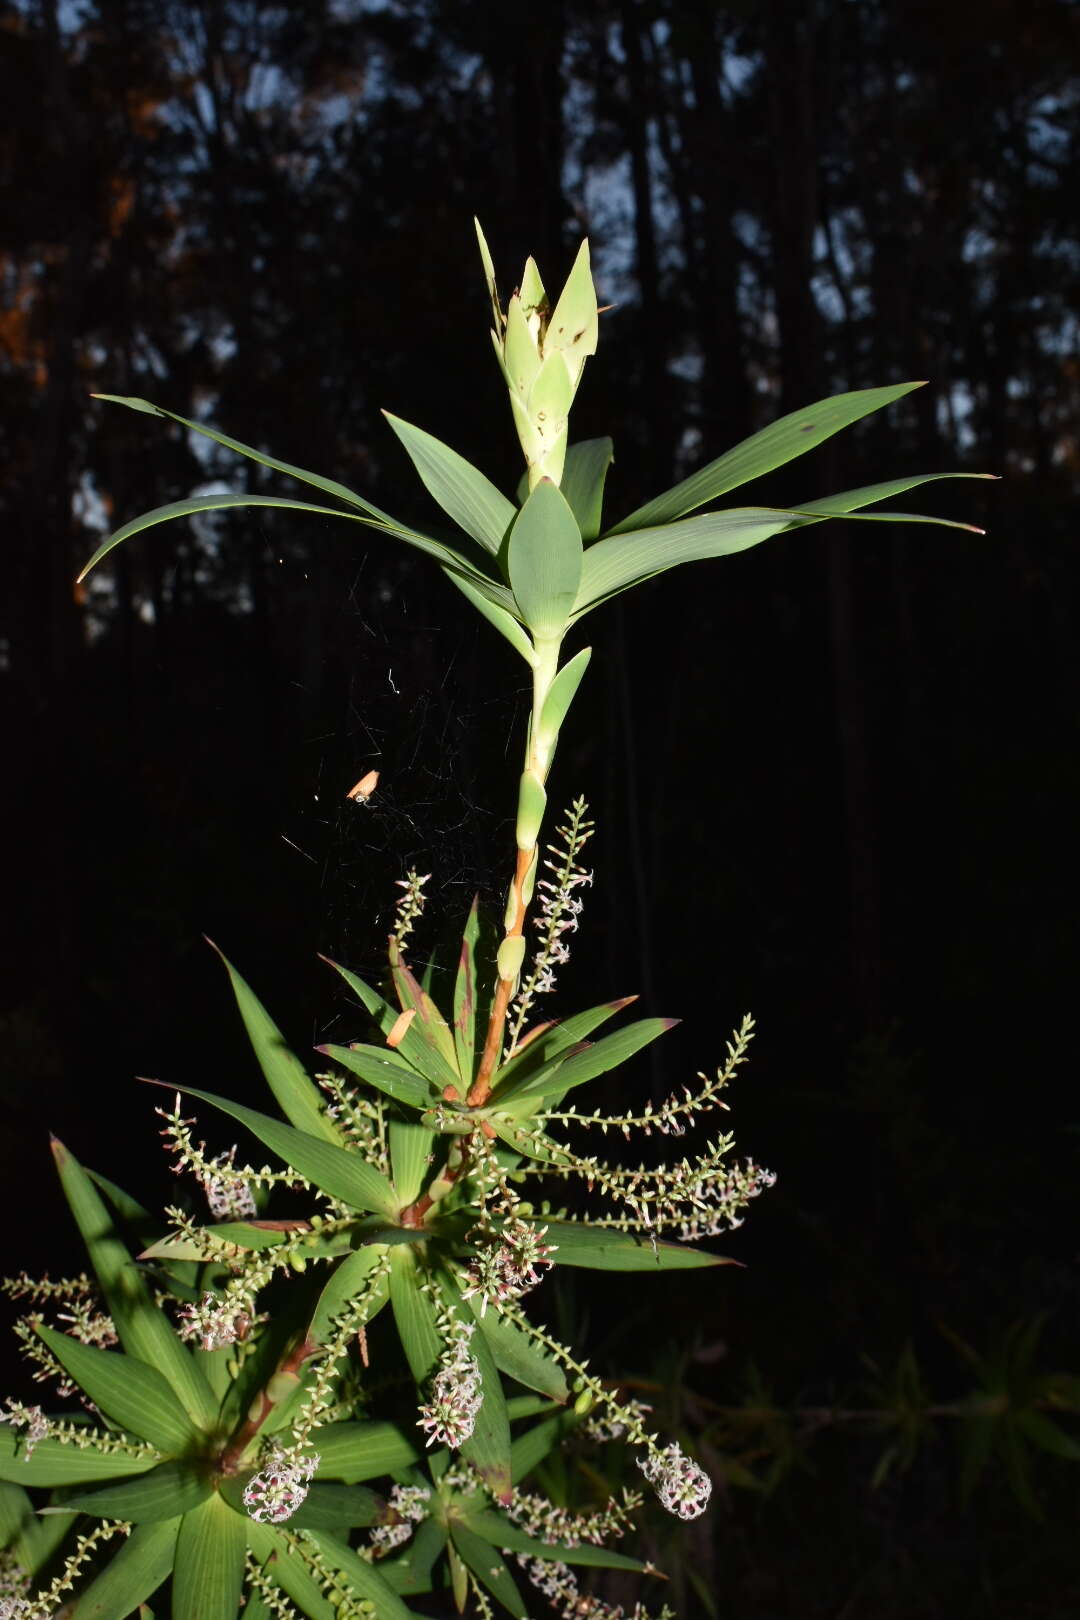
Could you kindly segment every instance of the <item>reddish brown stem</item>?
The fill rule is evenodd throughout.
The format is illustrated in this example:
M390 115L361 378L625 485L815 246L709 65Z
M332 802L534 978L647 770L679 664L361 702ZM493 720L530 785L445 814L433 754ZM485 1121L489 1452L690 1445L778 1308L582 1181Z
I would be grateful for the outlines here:
M497 984L490 1015L486 1039L477 1076L468 1094L467 1101L472 1106L481 1106L488 1101L491 1090L491 1080L501 1055L504 1028L514 985L513 979L500 979ZM523 934L527 907L524 898L524 885L536 851L518 848L512 891L515 910L514 922L506 931L506 938L519 937Z
M260 1391L254 1404L257 1410L248 1414L221 1454L218 1463L218 1472L223 1475L233 1475L240 1469L245 1452L275 1407L280 1404L280 1398L274 1399L268 1392L271 1385L283 1375L298 1378L302 1364L322 1347L317 1342L305 1337L282 1360L269 1384Z

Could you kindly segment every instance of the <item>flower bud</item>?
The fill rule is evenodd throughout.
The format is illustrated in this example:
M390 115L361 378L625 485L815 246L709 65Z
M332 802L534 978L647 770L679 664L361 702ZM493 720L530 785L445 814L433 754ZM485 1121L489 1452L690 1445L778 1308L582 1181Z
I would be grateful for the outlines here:
M528 258L520 283L504 313L498 298L490 252L477 222L477 232L491 299L494 324L492 334L496 357L510 393L511 409L527 464L530 491L545 477L560 484L566 453L568 416L587 358L597 351L598 315L587 240L583 241L559 299L552 310L534 259Z

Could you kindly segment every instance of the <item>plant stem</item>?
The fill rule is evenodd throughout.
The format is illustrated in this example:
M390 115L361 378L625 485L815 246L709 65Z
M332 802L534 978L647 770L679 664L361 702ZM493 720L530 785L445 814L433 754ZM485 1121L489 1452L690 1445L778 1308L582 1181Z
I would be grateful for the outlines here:
M525 755L525 766L519 795L518 842L515 870L507 906L504 939L522 938L537 864L540 829L539 820L525 814L526 792L539 788L541 798L558 739L558 729L546 730L543 724L543 709L557 672L562 636L551 639L535 638L536 660L533 671L533 698ZM500 976L496 985L481 1062L466 1101L472 1106L481 1106L489 1099L492 1077L501 1056L504 1029L518 974Z

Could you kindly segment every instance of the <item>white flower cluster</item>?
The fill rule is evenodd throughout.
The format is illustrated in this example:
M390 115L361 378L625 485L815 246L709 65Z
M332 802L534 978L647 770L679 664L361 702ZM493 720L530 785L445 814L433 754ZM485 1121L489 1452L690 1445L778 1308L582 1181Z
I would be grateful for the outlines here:
M702 1468L685 1455L678 1443L672 1443L662 1451L650 1451L637 1465L654 1487L661 1502L667 1511L687 1520L695 1519L706 1509L712 1490L712 1482Z
M22 1454L24 1461L28 1462L36 1445L47 1437L49 1432L49 1422L41 1407L37 1405L29 1406L8 1397L5 1403L8 1409L7 1414L0 1414L0 1423L7 1423L14 1429L25 1429Z
M33 1606L29 1600L30 1580L29 1573L19 1565L12 1554L0 1552L0 1620L21 1620L22 1616L31 1617Z
M309 1484L320 1462L319 1454L299 1457L275 1444L264 1468L249 1481L243 1492L243 1503L251 1518L259 1522L280 1523L290 1518L302 1504L308 1495Z
M415 1485L410 1486L394 1485L389 1497L389 1507L397 1516L393 1522L378 1525L371 1530L370 1543L377 1556L382 1556L409 1540L413 1532L413 1526L424 1518L431 1493L427 1487Z
M632 1423L642 1424L645 1418L652 1410L651 1406L635 1398L621 1400L619 1410L597 1411L586 1418L583 1428L586 1435L599 1443L605 1443L624 1438Z
M179 1332L183 1339L199 1339L204 1350L211 1351L244 1339L251 1329L252 1319L249 1309L243 1301L222 1296L206 1291L200 1302L184 1305L179 1312Z
M543 1242L548 1227L538 1227L519 1219L510 1219L497 1238L485 1244L468 1268L469 1284L461 1296L466 1299L478 1295L481 1301L481 1315L485 1315L488 1302L500 1309L507 1300L517 1299L536 1286L541 1279L540 1268L549 1269L555 1264L551 1258L557 1246Z
M243 1220L253 1218L258 1210L249 1182L233 1169L237 1149L235 1143L232 1148L211 1161L211 1170L202 1177L203 1188L212 1214L220 1220Z
M477 1324L450 1321L450 1335L432 1385L432 1400L421 1407L417 1425L428 1432L427 1446L437 1442L457 1449L471 1437L483 1400L478 1364L470 1348L470 1340Z

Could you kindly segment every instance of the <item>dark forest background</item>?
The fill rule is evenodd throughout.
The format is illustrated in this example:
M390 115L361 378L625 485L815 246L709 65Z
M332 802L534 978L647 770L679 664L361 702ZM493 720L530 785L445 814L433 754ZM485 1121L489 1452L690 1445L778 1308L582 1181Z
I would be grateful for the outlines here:
M685 1018L636 1078L643 1096L717 1063L724 1034L749 1007L761 1033L733 1100L739 1147L779 1171L779 1184L726 1246L748 1269L699 1280L564 1291L554 1302L609 1370L643 1379L669 1427L685 1423L722 1486L707 1527L665 1546L684 1611L749 1617L1052 1616L1076 1613L1078 1343L1073 846L1077 782L1076 536L1080 477L1080 9L1074 0L761 0L714 7L667 0L554 0L544 8L427 0L272 5L225 0L1 0L0 254L4 947L0 1024L6 1269L79 1266L46 1149L46 1131L156 1205L170 1194L140 1073L255 1097L259 1086L206 932L231 955L302 1051L353 1026L317 951L376 974L396 879L410 862L433 872L430 933L458 926L473 889L497 906L510 840L522 666L435 569L343 525L265 512L179 524L136 538L77 591L71 582L104 530L151 506L217 485L264 490L281 481L162 424L89 399L93 390L140 395L347 482L403 516L433 514L379 408L436 432L513 490L517 445L492 355L471 214L481 215L507 293L529 251L555 286L587 232L607 315L574 412L574 437L613 433L612 518L778 415L831 393L922 376L929 386L754 489L752 499L795 501L906 472L996 471L1003 482L934 485L907 504L985 525L989 533L833 524L665 577L588 621L597 654L553 773L553 798L590 797L598 882L558 1006L639 989L647 1009ZM366 810L343 794L371 766L383 780Z

